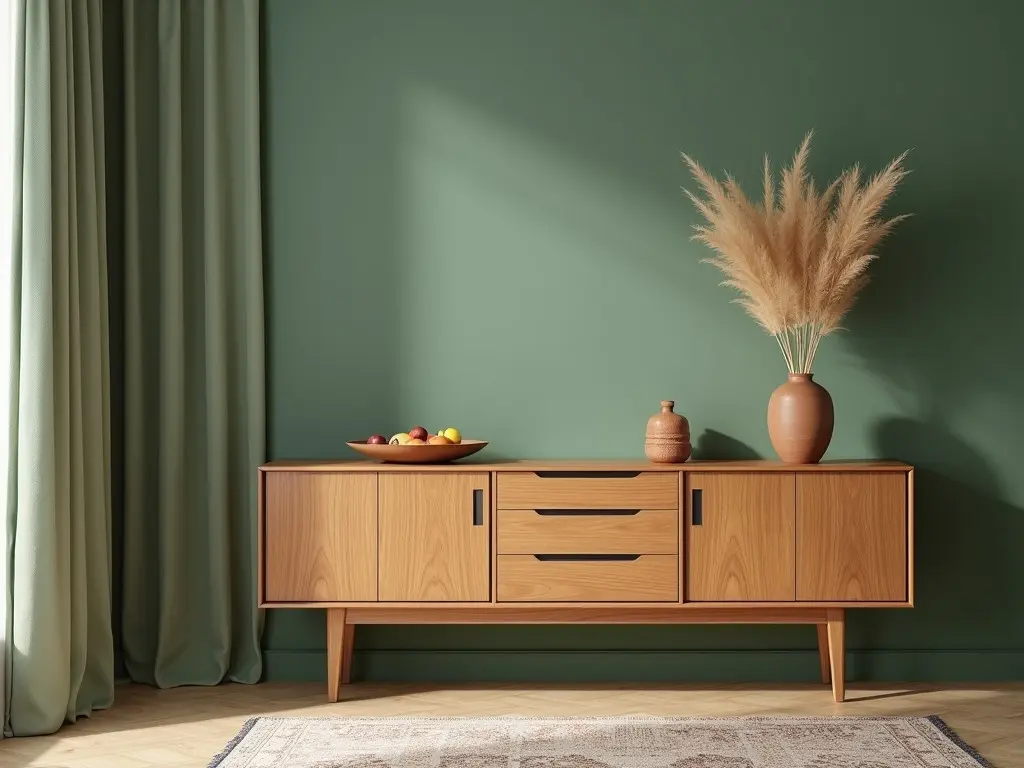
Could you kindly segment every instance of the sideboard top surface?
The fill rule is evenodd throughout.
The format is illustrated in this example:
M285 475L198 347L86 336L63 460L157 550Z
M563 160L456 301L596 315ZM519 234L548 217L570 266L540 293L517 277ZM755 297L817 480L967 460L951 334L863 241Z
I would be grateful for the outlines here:
M341 471L406 472L570 471L579 472L619 471L640 472L835 472L883 471L906 472L913 468L903 462L878 460L828 461L817 464L797 465L765 460L715 461L694 460L679 464L656 464L643 460L630 459L626 460L500 460L488 462L468 461L446 464L395 464L364 460L314 459L307 460L292 459L271 461L260 466L261 471L337 472Z

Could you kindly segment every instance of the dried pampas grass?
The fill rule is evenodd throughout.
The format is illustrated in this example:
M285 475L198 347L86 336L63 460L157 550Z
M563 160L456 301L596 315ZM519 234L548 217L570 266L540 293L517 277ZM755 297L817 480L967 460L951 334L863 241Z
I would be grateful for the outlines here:
M704 198L685 190L706 223L696 226L694 237L716 251L706 261L718 267L727 277L723 283L741 293L737 301L770 334L777 339L791 373L810 373L821 338L835 330L868 280L867 270L877 245L905 215L887 219L880 217L883 205L907 173L903 166L906 152L864 183L856 165L819 192L806 169L811 137L809 132L796 153L789 168L784 168L777 183L766 155L764 166L762 203L752 202L729 174L720 182L688 155L681 155L703 191Z

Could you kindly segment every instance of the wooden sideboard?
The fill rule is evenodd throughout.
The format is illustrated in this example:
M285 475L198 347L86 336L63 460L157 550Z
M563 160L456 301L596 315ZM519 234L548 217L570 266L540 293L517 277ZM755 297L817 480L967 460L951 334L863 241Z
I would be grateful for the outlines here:
M441 465L395 465L356 461L276 461L259 468L259 606L266 608L327 608L328 637L328 696L334 702L350 676L355 625L443 623L792 623L816 625L823 683L831 682L836 702L844 699L844 623L846 608L913 606L913 468L897 462L851 462L798 466L764 462L690 462L676 466L634 461L578 462L527 461Z

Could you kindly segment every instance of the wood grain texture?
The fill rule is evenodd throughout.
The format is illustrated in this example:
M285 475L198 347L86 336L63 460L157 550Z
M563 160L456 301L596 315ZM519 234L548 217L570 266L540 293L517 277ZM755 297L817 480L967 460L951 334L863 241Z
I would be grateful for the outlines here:
M834 699L837 703L843 702L845 698L845 612L841 609L830 609L827 613L827 629L832 687Z
M677 478L677 494L679 502L676 519L677 527L676 533L678 552L677 574L679 589L679 601L681 605L685 603L688 586L687 575L688 558L686 554L687 550L687 541L685 533L687 512L686 497L688 478L686 473L680 472Z
M795 605L811 609L844 608L865 608L889 610L908 609L908 604L901 602L841 601L788 601L723 601L681 602L664 609L692 613L697 613L708 610L733 609L789 608ZM486 610L499 607L493 600L482 606L479 602L438 601L388 601L371 604L395 608L461 608ZM338 602L312 602L267 603L264 608L319 609L334 607L356 608L368 606L367 602L346 601ZM616 601L604 601L602 607L617 607L625 609L639 606L635 603ZM549 608L551 604L543 602L529 603L516 603L521 607ZM593 603L578 603L579 607L587 607ZM564 603L564 607L574 607L573 603Z
M817 464L797 466L776 461L754 460L722 461L691 460L681 464L672 465L658 464L643 460L598 460L578 459L556 460L507 460L487 462L472 458L455 464L415 465L415 471L432 473L499 471L515 472L556 471L633 471L671 474L681 472L777 472L790 473L797 471L810 473L843 471L848 472L867 471L871 472L888 471L903 473L910 469L910 465L901 462L872 460L854 461L824 461ZM372 461L335 459L305 460L276 460L260 466L263 471L370 471L386 473L410 472L412 465L384 464Z
M489 587L490 601L493 604L497 602L496 586L497 580L497 519L496 502L497 494L496 490L497 480L497 473L489 472L490 491L489 504L488 508L489 518L492 522L491 528L490 559L490 583Z
M687 598L692 601L789 601L795 599L794 536L795 481L793 474L716 474L696 473L688 476L686 535L687 539ZM702 525L694 525L690 499L694 489L702 490L703 502Z
M583 554L594 553L677 554L677 510L641 510L635 514L623 515L582 514L564 515L549 515L533 510L501 510L497 511L497 554Z
M266 550L265 527L266 523L265 512L265 492L266 476L263 471L257 471L257 605L261 606L266 602L265 583L265 568Z
M817 625L817 636L820 665L820 670L822 681L826 685L830 683L831 679L831 675L828 633L828 628L827 623Z
M349 623L345 623L344 627L343 642L343 653L341 682L343 685L351 682L351 675L354 652L355 634L355 624Z
M543 477L531 472L499 472L497 479L497 509L675 509L678 505L676 476L670 473L644 472L632 477Z
M487 473L421 473L417 471L379 476L379 596L382 601L460 601L473 602L490 600L490 479ZM483 492L484 514L483 525L473 525L473 496L475 489Z
M906 601L908 565L907 487L905 474L855 474L797 475L797 600Z
M339 701L340 691L344 670L344 660L347 652L346 643L346 608L333 608L326 611L327 628L327 667L328 699L331 703Z
M914 525L915 514L914 509L914 479L915 473L913 469L907 471L907 602L910 606L914 605L915 596L914 581L915 566L914 547L915 534Z
M661 601L678 601L677 560L676 555L645 555L630 561L541 561L530 555L498 555L497 597L499 602L531 601L542 602L596 602L613 601L636 602Z
M370 473L355 474L290 472L269 474L265 479L265 597L268 602L315 601L375 601L377 596L377 475Z
M826 609L796 607L780 608L724 608L690 611L654 606L587 604L525 607L518 605L501 604L496 606L455 608L439 607L365 607L348 609L348 622L359 624L485 624L492 623L515 624L709 624L821 624L826 621Z

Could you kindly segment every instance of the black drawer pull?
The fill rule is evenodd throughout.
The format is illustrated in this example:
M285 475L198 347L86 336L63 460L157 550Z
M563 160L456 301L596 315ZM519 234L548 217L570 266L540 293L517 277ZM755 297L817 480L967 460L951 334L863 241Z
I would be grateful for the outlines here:
M616 470L604 471L560 471L537 471L533 474L541 478L592 478L596 479L609 478L634 478L642 474L638 471L620 471Z
M535 554L534 556L537 560L546 562L567 561L634 561L639 559L641 555L635 554Z
M691 495L692 499L691 505L692 525L697 526L702 525L702 489L692 489Z
M639 514L640 509L536 509L536 514L543 516L631 516Z
M483 489L475 489L473 492L473 526L482 526L484 523L483 500Z

